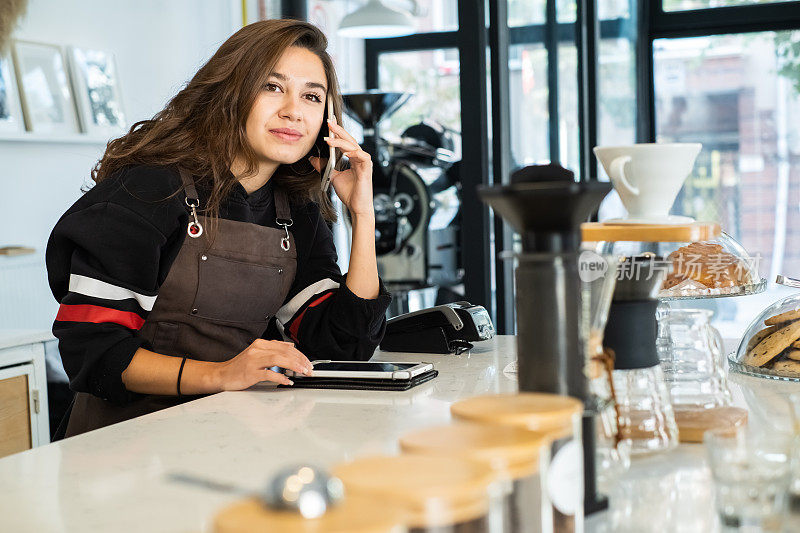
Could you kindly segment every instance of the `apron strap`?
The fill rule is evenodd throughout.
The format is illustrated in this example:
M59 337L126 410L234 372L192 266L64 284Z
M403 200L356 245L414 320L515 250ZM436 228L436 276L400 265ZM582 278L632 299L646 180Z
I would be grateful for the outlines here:
M204 230L197 216L197 209L200 205L199 199L192 176L185 168L179 167L179 172L183 185L185 193L185 203L190 209L192 218L187 227L187 233L190 238L198 238L202 235Z
M183 183L184 190L188 201L193 203L199 206L199 197L196 190L195 186L194 181L191 175L186 169L181 167L179 170L180 176Z
M276 216L277 218L291 221L291 215L288 198L286 192L280 186L274 186L274 196L276 208Z
M276 223L284 229L286 235L281 240L281 248L287 253L290 249L291 245L288 227L293 226L293 221L291 218L288 199L285 191L279 187L274 187L274 194L276 209Z

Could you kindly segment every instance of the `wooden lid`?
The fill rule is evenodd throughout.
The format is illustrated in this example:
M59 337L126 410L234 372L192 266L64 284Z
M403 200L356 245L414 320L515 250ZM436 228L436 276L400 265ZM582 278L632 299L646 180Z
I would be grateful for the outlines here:
M706 431L713 430L729 431L731 435L735 434L739 428L747 423L748 412L744 409L735 407L720 407L705 409L701 408L691 409L683 409L677 406L674 411L676 423L678 427L680 442L689 443L698 443L703 442L703 436Z
M214 522L214 533L249 533L255 531L290 533L390 533L395 532L403 525L402 516L398 508L373 499L354 496L348 496L338 505L332 508L324 515L315 519L305 519L299 513L288 511L281 511L270 509L254 498L240 501L225 508L216 515Z
M484 462L454 457L437 457L425 455L402 455L398 456L372 456L336 466L331 473L342 480L347 495L376 498L380 501L390 501L400 506L404 512L407 525L413 527L434 527L450 525L471 521L488 514L489 498L489 487L496 477L494 471Z
M608 242L627 241L650 242L693 242L710 240L720 235L721 231L720 225L716 223L695 222L690 224L674 225L644 224L620 224L592 222L581 224L583 242Z
M541 447L552 440L545 434L511 426L492 426L467 422L444 426L428 428L408 434L400 439L400 447L405 452L441 456L463 457L486 462L500 476L513 479L521 479L539 471L539 459Z
M454 403L451 407L451 414L457 418L483 423L507 425L548 433L554 439L571 434L573 416L582 412L583 406L581 402L571 397L545 393L520 393L518 394L503 394L474 397Z

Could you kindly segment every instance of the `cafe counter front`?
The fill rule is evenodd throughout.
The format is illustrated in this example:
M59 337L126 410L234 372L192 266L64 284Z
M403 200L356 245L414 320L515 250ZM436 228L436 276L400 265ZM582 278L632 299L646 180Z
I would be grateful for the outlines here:
M130 531L169 532L210 532L216 513L241 497L240 491L219 489L228 486L258 493L274 473L288 464L306 463L327 467L369 455L399 453L399 439L413 430L451 423L450 404L477 395L517 392L516 345L514 336L497 336L460 355L376 353L375 361L431 361L439 372L438 378L403 392L304 389L290 390L263 385L245 391L216 394L172 408L0 459L0 530L17 532ZM586 518L586 532L718 531L720 527L714 509L713 485L702 444L682 444L672 451L632 459L631 468L617 479L607 493L611 502L609 510ZM763 432L791 429L787 397L799 384L787 383L730 373L729 382L734 404L749 410L749 425ZM736 346L728 342L727 352Z

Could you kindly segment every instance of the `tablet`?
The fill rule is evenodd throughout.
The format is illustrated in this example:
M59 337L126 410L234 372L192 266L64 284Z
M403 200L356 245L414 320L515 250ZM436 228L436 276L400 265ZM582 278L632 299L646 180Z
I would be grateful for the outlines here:
M318 360L312 362L313 368L312 376L305 376L290 370L286 370L287 377L308 380L312 380L316 378L363 379L408 380L432 370L434 366L430 363L414 362L386 362Z

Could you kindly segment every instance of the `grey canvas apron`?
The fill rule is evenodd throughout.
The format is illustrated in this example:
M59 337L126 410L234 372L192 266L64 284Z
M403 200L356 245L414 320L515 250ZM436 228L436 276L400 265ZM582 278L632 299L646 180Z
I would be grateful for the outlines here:
M213 362L223 362L236 356L264 332L270 320L282 305L290 289L296 273L296 249L288 227L292 224L287 196L284 191L276 187L274 195L279 229L219 218L214 239L201 229L211 221L197 214L194 208L199 205L193 180L189 173L181 170L187 205L192 209L193 220L189 225L182 247L158 293L154 306L138 334L149 342L156 353ZM175 396L146 395L122 407L90 394L77 392L66 431L68 437L176 405L188 399Z

